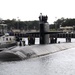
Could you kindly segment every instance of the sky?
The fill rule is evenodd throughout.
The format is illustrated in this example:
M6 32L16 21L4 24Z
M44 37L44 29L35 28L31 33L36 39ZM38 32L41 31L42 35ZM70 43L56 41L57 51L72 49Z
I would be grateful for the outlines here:
M38 18L41 12L43 15L47 15L48 17L48 21L50 24L54 22L56 20L62 17L67 18L75 18L75 0L0 0L0 18L5 19L13 19L14 18L18 20L19 19L25 21L39 20L39 18Z

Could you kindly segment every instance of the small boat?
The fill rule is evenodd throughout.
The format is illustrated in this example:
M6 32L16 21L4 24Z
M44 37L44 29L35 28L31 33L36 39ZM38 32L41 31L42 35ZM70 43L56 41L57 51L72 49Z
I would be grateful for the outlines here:
M5 33L5 35L1 36L0 39L0 48L7 48L13 46L17 45L16 44L15 36L10 36L9 33Z

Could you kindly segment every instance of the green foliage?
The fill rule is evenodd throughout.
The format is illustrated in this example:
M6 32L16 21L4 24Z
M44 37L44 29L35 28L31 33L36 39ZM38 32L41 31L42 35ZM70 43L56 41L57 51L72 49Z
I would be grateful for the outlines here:
M58 20L54 22L55 28L56 30L59 29L60 25L62 25L62 23L66 20L63 18L59 19Z
M64 27L67 26L75 26L75 19L73 18L74 19L69 18L63 19L65 18L62 18L57 20L53 23L55 24L51 24L50 29L53 29L57 30L61 27L60 26Z
M75 19L68 19L68 17L65 21L65 22L62 23L62 26L75 26Z
M34 29L39 30L39 21L36 20L32 21L16 21L16 19L11 19L13 20L6 19L8 20L3 20L5 24L7 24L8 31L9 30L11 30L11 28L16 29L20 29L20 30L24 29L25 30L29 30Z
M39 30L40 24L39 26L39 21L38 20L30 21L19 21L21 20L17 21L16 19L9 20L11 19L9 19L5 20L0 20L0 23L2 23L2 21L4 21L5 24L7 24L7 29L9 30L14 29L18 29L22 30L22 29L26 30L30 30L34 29ZM54 24L50 24L50 30L53 30L54 31L59 29L61 24L61 26L75 26L75 18L71 19L72 18L65 18L67 19L61 18L59 19L55 21L54 20Z

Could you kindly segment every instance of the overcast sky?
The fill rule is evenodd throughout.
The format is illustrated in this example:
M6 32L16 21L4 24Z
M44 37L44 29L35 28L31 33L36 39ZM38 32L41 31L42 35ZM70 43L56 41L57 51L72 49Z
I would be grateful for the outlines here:
M75 18L75 0L0 0L0 18L5 19L10 19L14 18L19 19L16 17L20 17L18 18L25 21L32 20L38 20L39 14L42 13L44 15L48 15L48 21L50 24L57 19L62 17L67 18Z

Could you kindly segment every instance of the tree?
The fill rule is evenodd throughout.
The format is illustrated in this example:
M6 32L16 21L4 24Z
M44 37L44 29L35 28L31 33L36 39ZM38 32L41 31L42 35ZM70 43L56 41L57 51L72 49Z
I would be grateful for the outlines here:
M62 23L65 22L66 18L65 20L62 16L62 18L57 20L57 21L54 22L54 25L56 30L59 29L60 25L64 24Z

